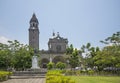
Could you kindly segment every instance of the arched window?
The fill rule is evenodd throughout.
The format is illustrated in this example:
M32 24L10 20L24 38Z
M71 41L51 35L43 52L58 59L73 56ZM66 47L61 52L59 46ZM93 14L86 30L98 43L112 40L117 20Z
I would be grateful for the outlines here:
M33 28L35 26L34 22L33 24Z

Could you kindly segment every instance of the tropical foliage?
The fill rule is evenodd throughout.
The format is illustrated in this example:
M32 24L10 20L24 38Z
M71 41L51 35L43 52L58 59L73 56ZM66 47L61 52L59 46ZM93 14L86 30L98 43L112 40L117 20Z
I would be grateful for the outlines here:
M100 41L105 44L107 45L101 49L100 49L97 47L91 47L91 44L89 43L86 44L88 45L83 45L81 49L84 54L85 51L86 55L84 59L84 63L86 67L87 65L87 69L89 67L92 69L96 68L95 67L100 71L106 70L111 71L115 73L118 73L120 69L120 32L116 32L118 33L115 33L111 36L107 38L103 41Z
M0 67L3 69L12 69L10 68L19 69L24 69L32 67L31 66L31 58L33 55L33 49L31 48L27 45L20 44L17 40L13 40L15 41L8 41L8 44L4 44L0 43Z
M76 49L74 49L72 44L66 49L66 53L68 56L69 65L72 67L70 68L74 68L78 66L80 62L79 60L80 56L79 55L79 51Z
M120 32L116 32L118 33L114 33L111 37L106 38L104 41L100 41L103 43L108 45L107 46L106 45L103 49L96 54L98 55L94 57L95 63L101 71L103 68L110 68L112 70L117 70L117 68L120 68Z

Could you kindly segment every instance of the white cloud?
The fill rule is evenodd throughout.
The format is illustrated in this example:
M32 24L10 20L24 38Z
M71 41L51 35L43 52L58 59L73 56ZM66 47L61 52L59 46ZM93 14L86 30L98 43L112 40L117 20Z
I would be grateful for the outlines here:
M3 36L0 36L0 43L7 44L9 43L6 41L11 40Z

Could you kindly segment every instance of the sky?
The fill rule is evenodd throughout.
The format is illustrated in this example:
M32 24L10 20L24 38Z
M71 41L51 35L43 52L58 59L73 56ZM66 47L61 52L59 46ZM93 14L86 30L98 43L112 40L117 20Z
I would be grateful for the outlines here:
M37 18L38 18L39 23L40 37L40 49L44 49L47 50L48 48L47 44L50 37L51 39L52 35L53 30L55 33L59 32L61 37L68 38L69 44L73 44L74 47L79 49L81 46L86 44L86 43L90 42L92 46L97 46L101 47L105 45L99 42L99 41L104 39L110 36L114 33L118 31L120 31L120 0L0 0L0 42L4 43L8 40L17 40L24 44L28 44L28 36L29 22L31 18L33 13L35 13Z

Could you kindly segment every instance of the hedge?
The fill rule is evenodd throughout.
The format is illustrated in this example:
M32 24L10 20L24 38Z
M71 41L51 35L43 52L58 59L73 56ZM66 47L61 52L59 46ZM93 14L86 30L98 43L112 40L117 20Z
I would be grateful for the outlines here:
M50 70L52 71L48 71L46 77L46 83L75 83L75 81L70 79L69 77L63 75L60 70Z
M7 80L12 73L13 72L1 71L0 72L0 81L4 81Z

